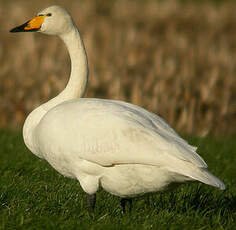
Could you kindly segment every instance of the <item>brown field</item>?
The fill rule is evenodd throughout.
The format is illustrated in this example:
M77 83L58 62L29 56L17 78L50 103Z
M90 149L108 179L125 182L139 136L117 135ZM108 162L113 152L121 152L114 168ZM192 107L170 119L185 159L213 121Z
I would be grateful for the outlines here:
M236 132L236 3L230 2L225 2L218 5L203 1L199 4L189 3L185 4L170 0L164 1L151 0L147 1L104 0L98 1L86 0L82 1L61 0L60 4L69 10L80 29L88 53L90 76L86 97L94 97L124 100L139 105L160 115L172 125L178 132L199 135L205 135L209 133L217 135L228 135ZM68 55L63 44L59 39L35 33L19 34L8 34L9 29L24 22L33 16L40 10L56 2L49 0L34 1L24 0L0 1L0 127L20 128L26 116L32 109L56 95L66 84L70 69Z

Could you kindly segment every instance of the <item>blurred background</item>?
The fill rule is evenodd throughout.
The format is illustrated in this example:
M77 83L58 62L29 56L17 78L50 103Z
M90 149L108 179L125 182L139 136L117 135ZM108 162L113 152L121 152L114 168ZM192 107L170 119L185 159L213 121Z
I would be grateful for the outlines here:
M236 5L235 1L163 0L93 0L63 0L59 1L45 0L38 1L20 0L0 0L0 127L9 127L15 129L20 129L28 113L41 104L56 95L65 87L70 71L70 61L64 45L58 38L34 33L9 34L8 30L25 22L42 9L53 4L59 4L67 9L72 15L81 32L88 55L90 74L86 97L94 97L124 100L141 106L161 116L173 126L180 133L204 136L209 134L220 135L236 134Z

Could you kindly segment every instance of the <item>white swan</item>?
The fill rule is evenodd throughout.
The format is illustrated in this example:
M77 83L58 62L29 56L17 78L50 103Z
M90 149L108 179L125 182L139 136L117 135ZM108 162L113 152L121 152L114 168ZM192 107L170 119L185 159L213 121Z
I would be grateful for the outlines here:
M109 193L124 198L122 203L124 208L126 199L132 197L146 193L166 190L173 183L181 183L191 181L198 181L225 190L225 185L216 177L206 170L207 165L204 161L196 152L196 147L191 146L184 140L160 117L140 107L121 101L90 98L81 98L84 94L87 82L88 68L86 52L79 32L70 15L62 8L58 6L51 6L40 12L36 17L22 25L11 30L13 32L36 31L52 35L58 35L65 43L71 59L71 73L69 81L66 87L59 95L35 109L26 119L23 129L23 135L26 146L36 155L48 161L58 172L67 177L76 178L90 199L87 199L92 210L95 204L95 194L100 186Z

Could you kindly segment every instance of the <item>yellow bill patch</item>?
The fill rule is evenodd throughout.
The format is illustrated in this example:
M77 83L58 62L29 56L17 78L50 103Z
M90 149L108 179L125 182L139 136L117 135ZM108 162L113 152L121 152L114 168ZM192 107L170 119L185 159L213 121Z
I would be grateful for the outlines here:
M46 16L42 15L43 16L37 16L30 20L27 25L24 29L26 30L39 29L41 26Z

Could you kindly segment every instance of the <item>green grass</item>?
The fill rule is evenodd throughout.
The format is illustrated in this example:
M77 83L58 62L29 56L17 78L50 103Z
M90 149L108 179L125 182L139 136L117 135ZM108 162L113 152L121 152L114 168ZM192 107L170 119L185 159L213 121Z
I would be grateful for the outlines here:
M24 145L21 134L5 130L0 130L0 229L103 229L159 229L235 229L235 211L236 201L235 196L236 192L235 183L235 158L236 146L235 137L221 138L214 139L210 137L204 138L186 138L193 144L200 146L199 150L209 165L210 170L224 181L227 187L227 191L220 191L209 186L200 184L194 184L184 185L171 192L162 194L152 194L152 195L134 199L133 209L132 214L126 214L122 215L121 208L119 204L120 199L108 194L101 190L97 194L97 204L95 210L95 216L93 220L88 216L84 202L84 194L77 181L62 177L45 162L39 159L29 152Z

